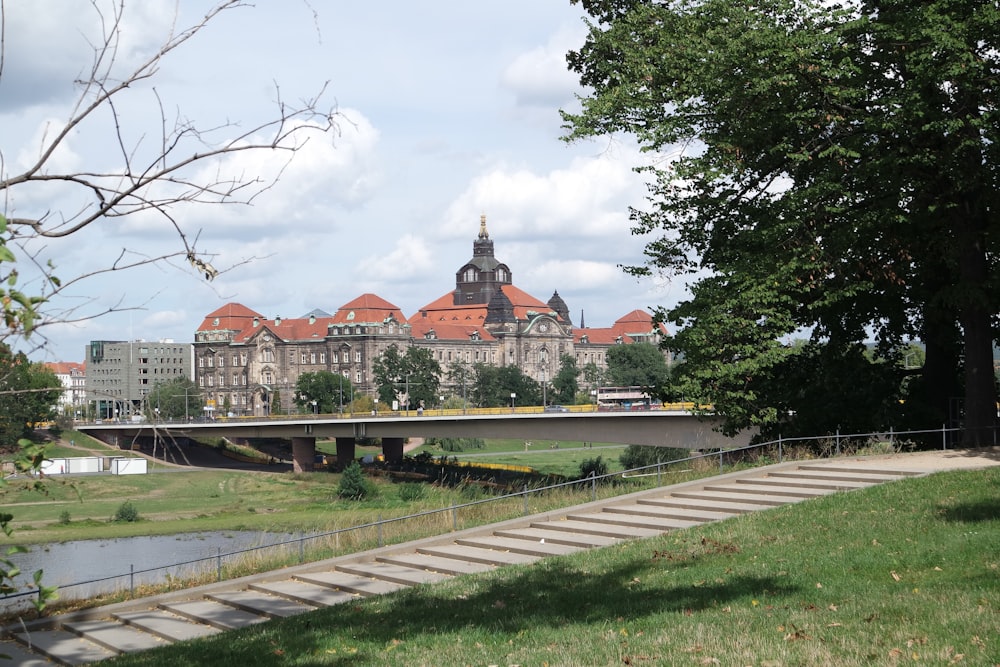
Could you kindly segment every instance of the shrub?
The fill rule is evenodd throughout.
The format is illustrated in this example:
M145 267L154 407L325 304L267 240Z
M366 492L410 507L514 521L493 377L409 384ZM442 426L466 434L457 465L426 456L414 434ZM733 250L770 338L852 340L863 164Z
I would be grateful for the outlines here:
M399 496L401 500L409 502L419 500L425 497L426 493L426 487L422 484L410 482L401 484L399 488Z
M682 449L635 445L630 445L619 457L619 461L625 470L629 470L683 459L691 455L690 450Z
M583 460L580 465L580 478L588 478L592 476L600 477L608 474L608 465L600 455L595 458Z
M129 522L139 521L140 517L138 510L129 500L120 505L116 511L113 519L114 521Z
M374 489L371 485L367 483L360 465L357 461L352 461L343 471L338 488L337 495L341 498L355 500L360 500L372 494Z
M69 510L64 510L60 513L58 521L60 525L69 525L71 522L71 516Z

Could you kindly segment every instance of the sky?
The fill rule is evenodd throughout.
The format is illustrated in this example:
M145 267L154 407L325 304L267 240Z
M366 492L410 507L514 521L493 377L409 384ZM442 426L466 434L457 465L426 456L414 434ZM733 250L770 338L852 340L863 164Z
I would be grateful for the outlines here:
M632 235L627 208L644 205L645 185L633 168L647 160L626 137L566 144L559 109L576 110L581 87L565 65L565 52L582 44L586 29L581 8L565 0L446 0L415 2L316 0L260 0L254 5L225 11L163 62L153 80L135 85L117 108L128 138L148 140L160 130L160 107L227 136L272 115L277 94L291 102L311 97L325 87L324 104L338 109L338 132L310 138L287 166L270 156L240 154L223 166L249 174L281 175L277 183L248 206L180 206L171 215L222 273L210 282L180 259L96 276L72 285L46 308L84 321L47 325L21 346L37 361L83 361L89 340L170 340L190 343L205 314L234 301L270 317L300 317L317 308L330 313L361 294L374 293L399 307L406 317L454 288L455 273L470 257L483 214L498 258L511 268L515 285L545 302L558 290L576 326L603 327L631 311L676 303L685 296L683 284L660 277L639 280L620 268L643 263L646 238ZM43 139L68 117L78 92L73 83L90 61L98 22L90 3L61 0L5 0L4 65L0 77L0 168L8 178L36 158ZM31 261L51 261L62 280L139 257L155 257L180 250L177 235L160 217L143 215L97 223L66 238L32 242L21 251L22 284L31 289ZM119 58L123 66L159 45L170 31L196 22L213 4L203 0L127 2ZM53 168L104 169L116 153L107 113L73 133L52 159ZM0 210L9 217L67 215L83 204L57 185L0 192ZM121 312L88 318L111 308Z

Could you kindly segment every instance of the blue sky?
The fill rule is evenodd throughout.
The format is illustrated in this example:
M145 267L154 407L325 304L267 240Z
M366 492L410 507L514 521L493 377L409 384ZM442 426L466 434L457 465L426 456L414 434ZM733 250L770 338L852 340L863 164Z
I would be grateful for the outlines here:
M566 0L391 2L265 0L225 12L163 64L154 84L165 105L206 126L238 121L247 127L271 113L276 83L287 101L311 96L326 86L325 102L340 110L339 134L307 143L273 188L249 207L187 206L175 216L219 268L234 266L209 284L181 261L103 276L80 283L50 307L73 308L76 316L115 305L134 309L77 324L44 327L31 356L39 360L82 361L88 340L169 339L188 342L205 314L233 300L269 316L298 317L317 307L330 312L360 294L371 291L399 306L406 315L454 288L454 272L470 257L481 214L485 214L498 258L512 268L515 285L544 300L558 289L577 324L582 310L589 326L605 326L633 309L673 303L683 296L683 285L660 279L641 281L625 275L618 266L641 263L644 240L629 233L628 205L642 205L645 188L631 168L644 159L627 140L613 139L569 145L561 141L559 108L573 108L578 85L565 66L565 52L581 45L585 32L581 11ZM63 0L7 1L6 60L0 82L0 153L8 176L34 153L45 132L67 116L95 22L89 3ZM172 230L143 216L127 222L94 225L68 239L31 247L41 259L52 259L61 278L110 265L123 251L152 257L178 249ZM194 22L212 3L186 0L177 16L174 2L144 0L126 5L123 60L154 47L171 27ZM57 160L83 169L107 159L108 134L96 125L74 135ZM24 217L74 207L54 193L20 192L0 203L6 214ZM149 86L126 99L120 110L133 136L157 130ZM260 157L230 164L251 173L277 168Z

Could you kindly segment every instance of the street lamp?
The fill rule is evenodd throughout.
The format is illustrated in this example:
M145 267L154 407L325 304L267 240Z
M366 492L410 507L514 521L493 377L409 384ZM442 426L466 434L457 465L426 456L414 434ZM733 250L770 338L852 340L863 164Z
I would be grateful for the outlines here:
M376 398L374 398L374 403L373 416L377 416L378 412L378 404L379 400L376 396Z
M314 415L318 415L318 413L317 400L314 399L310 401L313 408Z
M515 405L514 407L516 397L516 393L511 391L510 395L511 401L511 407L513 413Z

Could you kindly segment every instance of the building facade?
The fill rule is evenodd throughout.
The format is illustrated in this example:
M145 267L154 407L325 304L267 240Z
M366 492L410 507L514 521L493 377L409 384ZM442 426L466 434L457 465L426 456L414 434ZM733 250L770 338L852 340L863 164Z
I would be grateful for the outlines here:
M153 342L137 340L133 341L91 341L85 350L86 376L86 399L96 417L106 419L127 419L142 413L145 399L158 383L170 381L181 377L194 378L193 344L168 341Z
M575 358L579 368L591 364L605 370L608 347L640 341L658 343L666 330L642 310L634 310L606 328L574 328L567 306L556 290L546 303L514 286L511 268L496 259L484 216L473 244L473 257L455 273L455 287L407 318L397 306L375 294L364 294L339 307L333 315L318 310L296 319L268 318L238 303L229 303L207 315L194 335L195 380L209 403L223 414L264 416L274 409L291 410L297 378L305 372L329 371L351 380L356 392L375 395L373 364L393 344L404 354L409 345L426 348L445 371L457 364L470 367L478 363L500 366L514 365L538 382L548 382L557 375L563 354ZM456 387L444 386L445 391L455 392Z
M57 410L60 414L78 418L83 415L85 405L87 401L86 396L86 368L84 364L73 362L51 362L44 365L53 372L59 380L63 388L57 404Z

